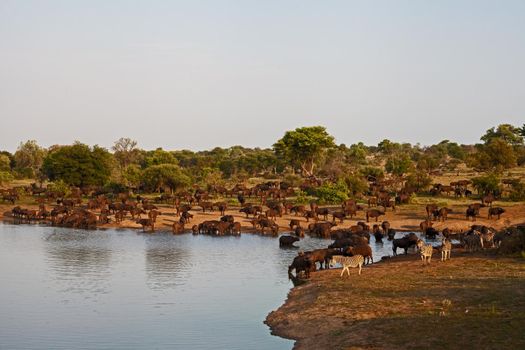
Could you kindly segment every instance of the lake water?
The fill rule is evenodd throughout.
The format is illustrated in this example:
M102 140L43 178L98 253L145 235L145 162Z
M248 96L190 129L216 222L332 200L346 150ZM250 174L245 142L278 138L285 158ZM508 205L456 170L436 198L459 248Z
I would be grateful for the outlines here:
M271 335L267 326L262 324L267 314L282 305L292 284L287 277L287 267L298 252L293 249L279 249L277 239L248 234L237 237L219 237L163 234L147 235L130 230L103 230L89 231L65 229L54 227L0 224L0 349L264 349L290 349L294 342ZM295 244L304 250L326 247L330 241L306 238ZM385 246L372 244L375 260L391 252L391 244L385 240Z

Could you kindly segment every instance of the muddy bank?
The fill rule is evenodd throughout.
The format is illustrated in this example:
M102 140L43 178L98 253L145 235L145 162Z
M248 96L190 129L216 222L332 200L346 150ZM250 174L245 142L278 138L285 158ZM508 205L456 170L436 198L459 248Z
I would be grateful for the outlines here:
M474 222L465 219L466 202L457 201L452 205L448 205L452 210L446 222L435 222L434 227L439 230L447 227L451 230L457 232L467 231L473 223L490 226L499 229L524 222L525 203L513 203L505 206L506 211L500 219L487 219L487 208L483 208L478 219ZM425 206L421 204L417 205L411 204L397 207L395 212L388 210L385 215L380 218L379 223L384 220L391 222L391 227L399 231L419 231L419 225L426 217ZM178 218L175 209L171 206L160 204L159 209L162 214L157 218L156 231L171 231L171 227ZM188 233L193 225L198 224L206 220L217 220L220 216L219 212L203 212L197 207L191 212L194 216L190 224L186 225ZM241 223L243 232L255 232L250 221L244 214L239 212L239 207L231 207L225 214L234 216L236 221ZM276 222L279 226L279 233L289 232L289 223L291 219L299 219L303 228L313 221L307 222L305 218L299 217L292 214L277 218ZM141 226L134 221L128 216L119 225L113 221L108 224L98 226L102 228L118 228L141 229ZM355 224L359 221L366 221L364 211L359 211L353 219L346 219L343 223L337 222L337 228L347 228ZM0 204L0 219L9 219L10 211L15 205ZM39 209L35 203L26 204L15 204L26 208ZM370 225L376 223L371 221Z
M437 255L429 266L424 266L418 256L399 257L364 268L361 277L354 268L350 277L340 278L340 268L313 273L310 281L291 290L285 303L278 309L270 313L265 322L271 328L272 334L296 341L294 349L392 349L438 348L457 349L464 348L497 349L510 349L525 348L525 334L522 329L525 324L525 260L462 253L455 250L452 254L452 260L445 262L438 261Z

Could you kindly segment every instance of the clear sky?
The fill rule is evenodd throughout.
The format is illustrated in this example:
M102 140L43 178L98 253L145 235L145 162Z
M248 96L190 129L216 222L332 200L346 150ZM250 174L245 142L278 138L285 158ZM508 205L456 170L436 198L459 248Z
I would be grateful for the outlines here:
M109 147L119 137L134 137L142 148L189 149L198 150L235 145L269 147L288 130L301 126L325 125L338 143L349 144L360 141L373 145L385 138L397 141L430 144L446 139L473 144L486 129L504 122L519 125L525 124L525 1L444 1L326 1L246 0L230 1L90 0L36 1L0 0L0 149L15 150L20 141L35 139L42 145L69 144L75 140Z

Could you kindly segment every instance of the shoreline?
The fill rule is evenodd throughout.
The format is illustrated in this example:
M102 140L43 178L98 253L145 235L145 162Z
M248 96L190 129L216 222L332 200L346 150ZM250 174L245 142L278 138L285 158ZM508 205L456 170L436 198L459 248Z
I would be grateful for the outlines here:
M465 232L474 224L486 225L498 230L510 226L525 223L523 216L525 212L525 203L521 202L513 203L504 203L507 212L499 219L488 220L484 209L476 221L469 221L465 220L464 212L467 204L463 202L455 202L448 205L453 211L446 222L434 221L433 227L439 230L447 228L453 232ZM371 226L382 221L389 221L392 228L399 232L420 232L419 224L426 219L425 205L417 204L408 204L397 207L395 212L389 210L382 216L378 222L372 220L367 224ZM175 209L171 206L159 204L158 209L162 214L157 217L156 231L164 231L171 232L172 223L178 220ZM242 232L251 233L259 233L259 230L254 230L248 218L243 214L239 212L239 207L235 206L227 209L225 215L233 215L236 221L241 222ZM191 226L198 224L206 220L219 220L220 214L216 211L204 213L195 209L190 212L195 216L186 227L185 232L191 232ZM281 217L277 217L276 222L279 226L279 234L291 231L288 225L291 219L299 219L302 227L307 228L308 224L313 222L291 214L286 214ZM14 205L4 203L0 203L0 220L10 220L10 210L19 204L22 208L38 209L38 205L21 202ZM141 229L140 225L128 217L118 224L114 221L107 224L97 226L97 228L118 228ZM348 228L360 221L366 222L364 212L360 211L355 218L345 220L342 224L338 221L335 228ZM272 236L267 231L265 235ZM335 209L339 207L330 206Z
M366 266L360 277L353 268L350 276L340 277L340 269L323 270L312 274L309 281L290 290L284 303L277 309L268 314L265 323L271 329L271 334L295 341L294 350L315 349L371 349L442 348L524 348L525 340L521 325L525 324L525 264L523 258L497 257L483 253L468 254L459 249L454 249L451 260L442 263L437 255L429 266L423 266L417 254L397 257ZM486 334L492 334L491 342L485 343Z

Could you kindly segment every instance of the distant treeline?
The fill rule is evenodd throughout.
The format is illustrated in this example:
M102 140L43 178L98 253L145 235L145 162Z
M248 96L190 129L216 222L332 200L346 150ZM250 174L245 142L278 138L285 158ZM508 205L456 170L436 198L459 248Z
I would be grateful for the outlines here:
M110 150L97 146L90 146L77 142L71 145L56 145L45 149L32 140L22 143L14 154L4 151L0 153L0 183L8 182L15 178L32 178L38 182L51 181L77 186L104 186L140 189L147 191L177 191L195 185L223 185L242 182L251 177L280 178L297 185L307 178L318 178L335 185L345 186L350 193L356 193L366 186L364 182L370 176L380 178L388 174L392 177L403 178L419 189L427 187L431 184L430 175L444 171L454 171L461 163L480 171L486 171L498 175L506 169L525 164L525 126L519 127L503 124L489 130L480 138L481 143L473 145L461 145L446 139L435 145L424 147L407 143L398 143L385 139L375 146L367 146L360 142L349 146L343 144L337 145L323 126L304 127L289 131L269 149L251 148L236 146L195 152L188 150L167 151L160 148L153 150L144 150L139 148L136 141L126 138L118 139Z

